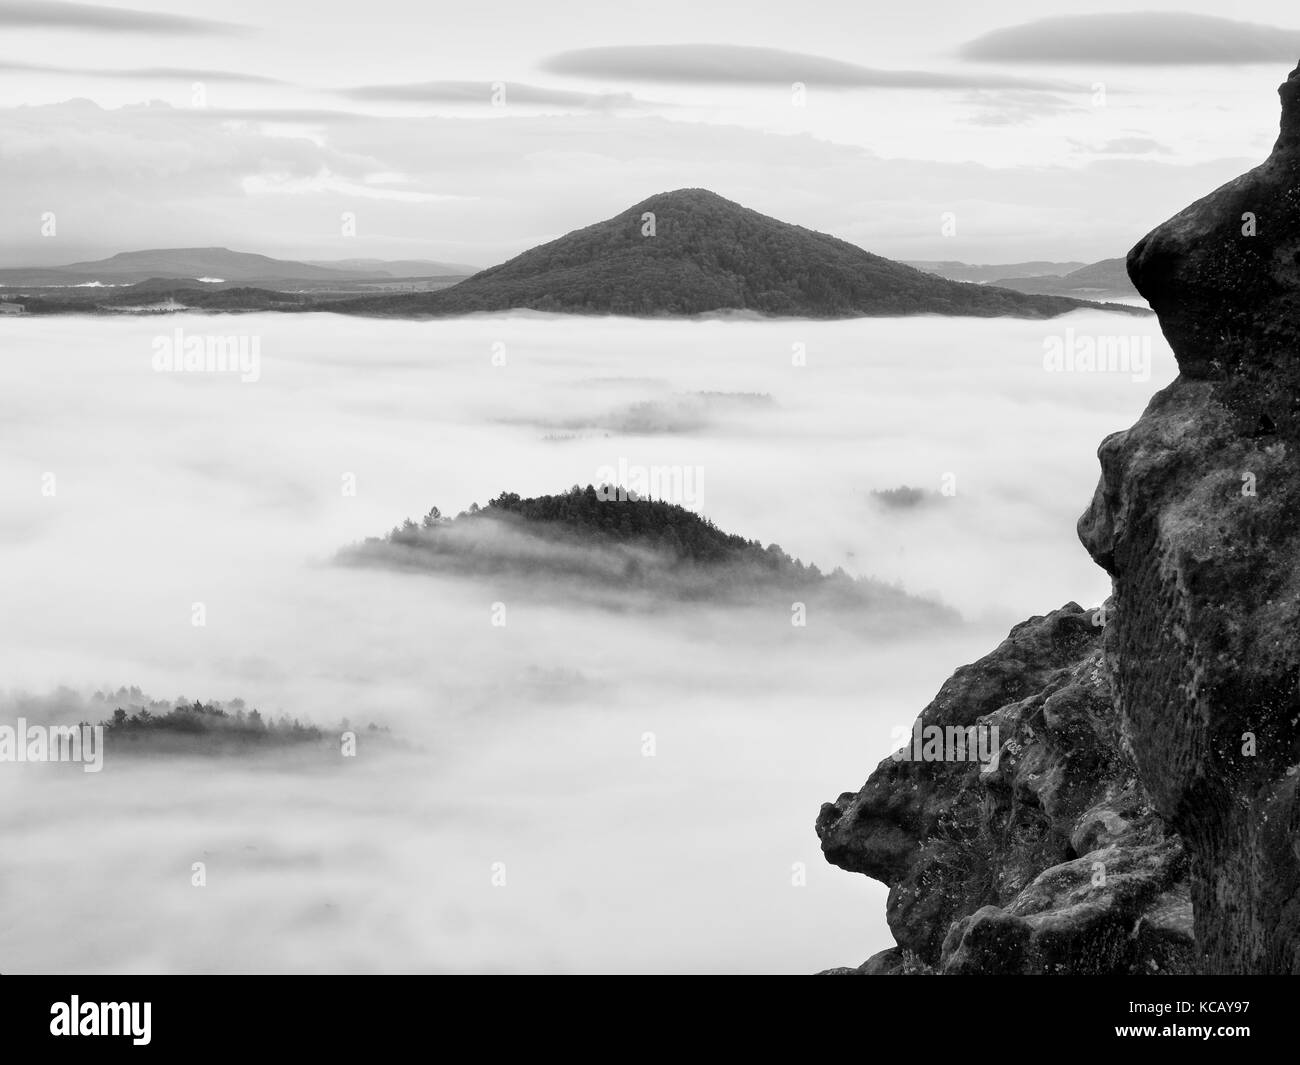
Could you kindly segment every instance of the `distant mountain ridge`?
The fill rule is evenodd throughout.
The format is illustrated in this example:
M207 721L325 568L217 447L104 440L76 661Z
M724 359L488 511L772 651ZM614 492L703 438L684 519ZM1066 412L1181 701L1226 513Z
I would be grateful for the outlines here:
M952 280L979 283L999 283L1000 279L1011 277L1050 276L1062 276L1086 266L1084 262L1031 261L1019 263L997 264L972 264L950 260L903 260L905 265Z
M1140 297L1128 277L1124 258L1119 257L1088 264L1076 263L1032 262L997 265L973 265L955 261L916 261L908 264L951 280L973 281L1028 294L1060 296L1092 300L1135 300Z
M370 258L351 258L335 260L303 260L307 265L326 268L335 271L346 271L351 276L361 276L356 272L395 277L416 277L454 275L469 276L480 271L482 267L467 264L418 259L390 260Z
M1096 262L1061 276L1023 276L1005 277L992 282L999 286L1027 293L1046 295L1061 295L1090 299L1138 298L1139 294L1129 278L1123 256Z
M58 269L69 273L92 274L107 278L135 281L164 276L193 278L218 277L224 280L239 281L295 277L318 279L334 276L336 272L326 268L288 260L278 260L261 254L233 251L223 247L156 249L119 253L106 259L73 263Z
M77 262L58 267L0 269L0 284L41 286L133 284L163 277L184 280L217 280L230 283L319 282L358 280L377 280L400 277L465 276L476 271L472 266L423 260L400 260L396 261L351 259L309 262L279 259L260 254L234 251L221 246L188 248L150 249L118 253L105 259Z

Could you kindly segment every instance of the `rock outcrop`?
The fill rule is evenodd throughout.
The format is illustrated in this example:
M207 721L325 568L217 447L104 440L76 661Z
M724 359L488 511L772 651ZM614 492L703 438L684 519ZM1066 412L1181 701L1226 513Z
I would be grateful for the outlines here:
M1113 579L1113 596L1095 620L1073 604L1022 624L990 656L958 671L921 715L922 724L999 726L1002 753L987 766L941 760L883 762L862 789L823 806L816 826L828 861L889 885L888 918L899 950L850 972L1039 973L1179 972L1300 973L1300 404L1300 67L1282 87L1282 132L1267 162L1187 208L1143 239L1128 255L1128 274L1157 314L1180 365L1180 377L1155 396L1137 424L1101 443L1101 483L1078 528L1083 545Z
M1088 551L1113 576L1115 609L1103 641L1139 774L1159 813L1182 838L1192 859L1196 940L1202 968L1212 972L1300 973L1300 690L1300 227L1300 67L1282 87L1282 132L1267 162L1187 208L1143 239L1128 256L1129 275L1156 312L1179 362L1180 378L1154 398L1137 425L1102 442L1100 485L1078 529Z
M816 826L829 862L868 875L890 885L887 916L901 952L891 968L879 954L857 972L1050 973L1187 971L1191 948L1191 911L1182 845L1166 831L1142 788L1124 744L1102 647L1101 615L1072 604L1018 625L992 654L957 671L922 713L914 737L974 727L992 739L988 761L909 757L926 749L913 742L906 758L886 758L859 793L847 793L823 807Z

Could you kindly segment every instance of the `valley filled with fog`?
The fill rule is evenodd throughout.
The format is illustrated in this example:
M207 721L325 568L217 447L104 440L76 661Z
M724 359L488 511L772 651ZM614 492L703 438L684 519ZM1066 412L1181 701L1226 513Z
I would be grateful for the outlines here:
M888 945L883 886L826 865L812 827L820 804L860 784L956 667L992 650L1012 624L1070 601L1099 604L1110 584L1077 543L1073 527L1097 483L1096 445L1129 424L1177 370L1155 320L1082 311L1054 321L935 319L651 321L515 314L420 322L347 318L324 314L20 318L0 322L0 573L0 724L43 714L74 720L91 692L136 684L153 699L231 699L324 726L376 722L391 730L385 743L360 732L357 757L112 757L97 774L66 766L0 765L0 971L809 971L857 961ZM613 583L596 596L467 577L337 565L338 550L438 507L448 516L507 491L535 497L654 467L682 472L680 502L731 531L818 565L884 581L955 607L965 622L933 629L887 618L871 632L814 611L794 627L789 603L671 603ZM257 338L258 373L156 371L157 338L177 331ZM1142 339L1149 372L1045 370L1044 353L1115 335ZM206 887L191 886L192 863L206 863Z

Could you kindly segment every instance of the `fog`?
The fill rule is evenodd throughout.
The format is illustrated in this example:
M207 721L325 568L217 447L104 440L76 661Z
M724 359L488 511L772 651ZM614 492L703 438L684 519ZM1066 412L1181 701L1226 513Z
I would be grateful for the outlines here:
M419 323L292 314L0 320L1 724L12 724L33 697L70 688L43 705L76 721L79 696L133 683L155 698L232 699L320 724L375 721L392 729L392 745L360 735L357 757L113 758L95 775L66 766L0 763L0 969L6 972L807 971L860 961L888 944L883 886L825 865L812 827L820 803L858 786L955 667L991 650L1014 622L1068 602L1099 603L1109 584L1078 544L1073 528L1097 481L1097 443L1132 422L1176 368L1154 320L1082 313L1052 322L959 319L657 322L514 315ZM803 561L896 583L959 609L965 625L875 638L811 611L805 628L790 625L791 606L649 608L634 596L513 595L489 579L337 566L337 549L439 507L448 515L507 491L536 496L594 482L607 469L690 468L690 504L728 531L779 545ZM154 338L175 331L256 337L260 373L154 372ZM1150 374L1043 368L1068 328L1077 336L1150 338ZM905 484L925 490L921 503L891 508L870 494ZM206 863L206 887L191 886L193 862Z

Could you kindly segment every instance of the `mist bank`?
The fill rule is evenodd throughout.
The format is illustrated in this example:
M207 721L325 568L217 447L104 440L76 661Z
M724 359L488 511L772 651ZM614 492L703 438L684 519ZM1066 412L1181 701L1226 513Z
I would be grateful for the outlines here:
M1100 603L1106 578L1072 545L1078 504L1095 483L1094 441L1133 419L1173 370L1157 332L1148 383L1123 373L1048 371L1043 355L1066 334L1109 336L1110 315L1072 316L1064 323L940 319L681 323L516 315L423 323L362 321L326 315L166 318L166 329L258 338L259 374L154 370L157 319L0 318L0 476L13 488L0 518L7 607L0 621L0 671L13 691L94 693L132 684L157 697L232 701L318 725L378 721L409 745L389 750L360 737L357 757L304 766L289 758L106 758L99 774L31 764L0 767L0 879L9 886L0 938L3 971L801 971L888 945L882 889L824 866L807 822L825 792L885 756L956 663L973 660L1044 599ZM619 611L533 583L333 565L336 552L436 503L450 514L508 491L535 498L615 470L696 469L688 510L792 556L953 605L967 624L865 635L816 609L792 626L790 596L750 605L677 604L624 588ZM617 411L700 409L680 396L761 393L771 402L713 405L699 418L618 421ZM58 933L69 915L102 914L115 917L74 940ZM884 506L873 493L906 485L925 493L918 506ZM844 913L864 915L860 950L847 947ZM207 862L207 887L191 886L196 861Z

